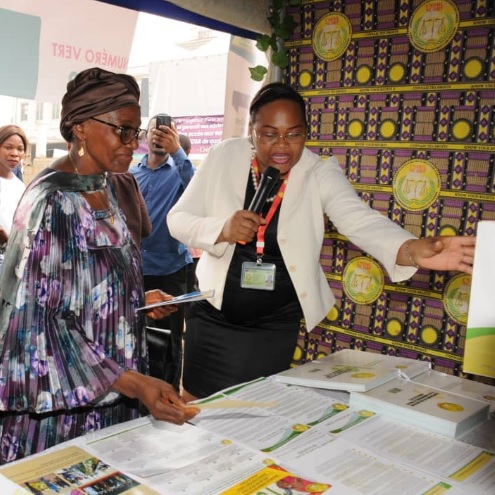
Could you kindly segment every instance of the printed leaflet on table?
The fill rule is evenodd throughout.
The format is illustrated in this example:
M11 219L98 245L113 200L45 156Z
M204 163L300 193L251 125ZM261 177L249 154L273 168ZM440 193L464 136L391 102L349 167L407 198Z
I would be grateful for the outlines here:
M425 361L421 361L405 358L355 350L345 349L331 354L325 357L284 371L273 376L276 380L285 383L304 386L353 391L366 391L391 380L403 374L410 378L430 369L430 364Z

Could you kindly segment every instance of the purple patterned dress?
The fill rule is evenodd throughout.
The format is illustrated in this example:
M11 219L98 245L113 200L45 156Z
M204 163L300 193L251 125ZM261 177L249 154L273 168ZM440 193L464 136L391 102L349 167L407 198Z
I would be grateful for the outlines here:
M0 464L7 463L92 431L137 417L139 413L137 401L125 398L112 390L112 385L126 368L146 372L147 366L145 337L142 316L134 310L142 304L144 299L140 252L133 241L113 195L109 189L110 209L95 212L80 193L100 190L106 187L106 177L101 175L82 176L46 169L30 184L17 208L0 284Z

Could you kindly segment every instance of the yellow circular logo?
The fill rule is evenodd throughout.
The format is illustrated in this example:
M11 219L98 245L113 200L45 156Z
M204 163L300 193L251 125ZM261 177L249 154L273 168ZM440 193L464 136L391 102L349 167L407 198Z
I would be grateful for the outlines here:
M464 409L462 405L454 403L446 402L442 402L437 404L439 408L452 412L462 412Z
M295 362L299 362L303 357L303 351L300 345L296 345L296 347L293 355L293 359Z
M427 325L422 328L420 335L420 337L423 343L428 345L432 345L436 343L439 337L439 332L435 327L430 325Z
M391 318L387 321L385 330L390 336L395 337L399 336L402 332L403 328L403 323L399 320L396 318Z
M359 412L358 410L358 415L364 417L371 417L376 414L375 413L371 411L365 410L360 410Z
M338 318L339 314L338 310L334 305L331 310L327 313L326 318L327 320L332 321L336 321Z
M313 77L311 73L307 70L304 70L300 72L299 77L299 83L302 88L307 87L312 83Z
M463 141L471 137L473 128L473 124L470 120L463 118L455 120L452 126L452 137L456 140Z
M458 234L457 230L454 226L450 225L445 225L441 227L438 232L438 235L443 236L454 236Z
M443 302L445 310L450 317L456 322L463 325L467 324L467 319L468 313L471 282L471 276L467 274L459 274L452 278L448 283L444 291Z
M302 424L294 424L292 427L293 430L297 432L303 432L308 430L309 428L309 426Z
M352 32L352 27L348 18L343 14L336 12L332 12L321 17L318 21L313 31L312 42L313 50L319 58L325 61L331 61L339 58L345 51L350 43Z
M364 132L364 125L362 121L358 119L354 119L349 122L348 127L349 138L355 139L360 138Z
M426 0L416 8L411 17L409 25L409 38L411 43L418 51L427 53L439 51L447 45L453 38L459 27L459 12L454 2L450 0Z
M482 59L478 57L472 57L468 59L464 62L463 72L465 77L472 80L477 79L482 76L483 72L484 63Z
M388 71L388 76L389 80L393 83L398 83L402 81L405 77L407 73L406 66L402 63L395 63L390 66L390 67Z
M418 159L411 159L402 164L397 171L393 180L393 190L395 199L404 209L412 211L420 211L430 207L438 197L441 187L441 177L436 167L426 160Z
M370 66L368 65L362 65L357 68L356 73L356 82L359 84L368 84L370 81L372 77L372 70Z
M377 262L370 258L366 257L356 257L349 262L346 266L343 273L343 288L347 296L354 302L358 304L369 304L375 301L383 291L384 287L384 277L383 272Z
M395 121L391 119L384 119L381 124L379 130L380 136L384 139L390 139L394 137L396 133L397 129L397 126Z
M358 372L351 374L352 378L361 379L370 379L375 377L375 374L370 372Z

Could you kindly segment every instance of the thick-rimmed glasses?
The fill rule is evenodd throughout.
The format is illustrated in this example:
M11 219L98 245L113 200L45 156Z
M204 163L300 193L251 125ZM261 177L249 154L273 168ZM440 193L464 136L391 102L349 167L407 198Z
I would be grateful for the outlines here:
M301 144L305 142L306 138L306 134L302 132L290 132L285 134L281 134L274 132L262 132L258 133L255 131L254 133L257 139L263 144L273 144L277 142L281 138L289 144Z
M104 121L94 117L90 117L90 119L114 128L119 135L122 144L126 145L131 143L133 140L137 140L139 142L145 139L147 131L145 129L137 128L126 126L119 126L109 122Z

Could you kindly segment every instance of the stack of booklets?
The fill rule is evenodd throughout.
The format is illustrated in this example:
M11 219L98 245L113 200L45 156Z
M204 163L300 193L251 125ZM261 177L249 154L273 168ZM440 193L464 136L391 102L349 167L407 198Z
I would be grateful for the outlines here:
M402 375L412 378L430 369L430 362L423 361L356 350L345 349L334 353L322 358L284 371L273 376L278 381L290 384L310 387L351 391L367 391Z
M453 438L459 437L488 419L490 404L469 397L456 394L404 378L396 378L366 392L351 392L350 399L350 407L359 408L382 414L390 419L421 428Z
M489 404L491 413L495 411L495 386L485 383L468 379L434 370L430 370L415 377L414 381L419 383L450 392L454 394L476 399Z

